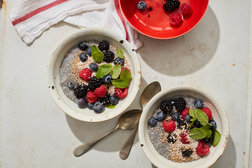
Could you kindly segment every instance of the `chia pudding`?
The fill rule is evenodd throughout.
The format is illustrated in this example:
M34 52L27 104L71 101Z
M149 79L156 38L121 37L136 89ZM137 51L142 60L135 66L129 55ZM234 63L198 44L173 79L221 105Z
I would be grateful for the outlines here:
M128 87L130 86L131 78L130 65L128 60L127 55L124 54L123 50L117 47L113 44L105 40L100 41L94 40L87 41L83 41L78 44L71 49L65 56L61 64L59 72L60 79L60 83L64 93L67 97L77 104L79 108L88 108L96 113L100 113L104 111L105 107L113 108L117 105L119 101L126 97L128 94Z
M221 136L217 129L217 125L212 115L212 111L210 109L210 104L200 99L189 96L176 96L162 101L158 108L156 108L151 116L148 121L148 133L151 141L153 145L157 152L165 158L172 161L177 162L189 162L200 159L200 158L208 155L210 151L211 146L215 147L219 143Z

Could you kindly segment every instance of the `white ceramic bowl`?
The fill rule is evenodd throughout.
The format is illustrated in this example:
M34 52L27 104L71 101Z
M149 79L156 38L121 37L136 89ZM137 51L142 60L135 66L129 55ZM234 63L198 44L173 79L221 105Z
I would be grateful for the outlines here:
M79 120L90 122L99 122L111 119L121 114L129 107L136 96L140 86L141 78L141 70L139 61L137 55L128 42L121 37L112 32L101 30L103 29L97 29L91 28L93 29L87 29L79 31L73 34L64 40L57 48L53 53L50 61L49 70L49 89L54 100L61 109L66 113L72 117ZM63 92L62 88L60 84L59 74L59 70L63 59L67 52L73 47L83 40L106 40L111 43L120 48L121 48L128 57L130 68L131 68L132 80L129 88L129 92L127 97L121 101L119 103L114 109L108 109L107 107L103 113L97 114L87 108L83 109L78 108L77 104L76 104L68 98L66 96Z
M141 146L147 156L151 161L155 165L159 168L207 168L214 164L223 153L227 143L229 136L229 131L228 120L225 112L219 104L219 103L214 100L210 95L198 89L190 87L175 87L162 91L150 100L150 101L144 109L140 119L139 128L139 138ZM217 130L222 134L221 139L219 143L216 147L211 147L209 155L198 160L190 162L184 163L180 163L171 161L165 158L157 152L149 138L147 121L153 113L156 108L158 107L162 100L175 96L180 96L185 95L200 98L207 102L207 106L212 110L213 116L217 124Z

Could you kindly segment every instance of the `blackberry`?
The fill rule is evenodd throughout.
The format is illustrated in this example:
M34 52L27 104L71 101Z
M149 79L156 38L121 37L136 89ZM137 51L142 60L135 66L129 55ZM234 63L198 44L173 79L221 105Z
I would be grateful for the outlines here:
M203 142L212 144L214 140L215 134L214 136L214 131L212 130L211 129L212 133L210 137L211 138L206 138L202 139Z
M189 149L186 150L182 149L182 156L185 157L190 157L192 155L193 151L190 147Z
M187 127L187 123L183 120L179 118L178 117L177 123L177 127L180 129L182 129L182 126L185 126L185 130Z
M175 106L175 107L178 112L182 112L186 107L186 100L185 102L184 98L180 97L174 100L175 104L174 102Z
M169 133L167 137L168 143L174 143L178 140L175 139L177 138L176 134L172 133Z
M163 100L160 105L160 109L165 113L171 112L174 105L174 100L170 99L168 100Z
M167 0L165 4L164 3L163 8L166 12L171 11L179 7L180 6L180 2L177 0Z
M110 51L105 51L104 54L104 59L103 60L108 63L109 63L113 62L114 58L114 53Z
M88 86L83 84L84 85L77 85L74 89L74 95L77 97L75 98L81 99L79 98L84 98L86 95L88 90Z
M110 95L108 94L107 94L102 98L98 98L97 102L98 101L100 102L105 106L109 106L111 104L109 99Z
M98 45L99 50L102 51L107 51L109 48L109 43L107 41L103 40L104 41L100 41Z
M88 88L93 91L94 90L102 85L102 81L100 79L96 79L98 78L94 76L92 77L90 77L88 84Z

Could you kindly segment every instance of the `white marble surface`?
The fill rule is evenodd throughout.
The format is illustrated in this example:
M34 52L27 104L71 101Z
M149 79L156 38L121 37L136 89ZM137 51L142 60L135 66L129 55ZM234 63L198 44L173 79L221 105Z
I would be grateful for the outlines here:
M79 29L62 23L51 28L30 46L26 46L19 38L6 15L11 11L17 0L7 0L7 11L0 9L0 143L0 167L7 168L23 168L38 167L57 168L81 167L96 168L102 167L119 168L133 168L137 167L146 168L152 168L151 164L142 151L137 138L129 158L125 161L120 160L118 152L130 132L119 131L101 142L85 155L79 158L73 156L72 151L76 146L110 129L115 125L117 118L103 123L93 124L78 121L66 115L55 104L49 94L47 83L47 67L51 53L55 48L65 37ZM226 150L223 155L212 168L249 168L250 131L251 113L251 75L251 44L249 40L251 36L249 24L251 13L251 5L249 0L212 0L205 16L196 28L184 36L171 40L156 40L140 35L145 46L139 50L143 73L143 86L154 80L159 80L164 88L176 85L193 85L201 88L213 94L220 102L228 113L230 125L230 139ZM137 102L130 108L139 107Z

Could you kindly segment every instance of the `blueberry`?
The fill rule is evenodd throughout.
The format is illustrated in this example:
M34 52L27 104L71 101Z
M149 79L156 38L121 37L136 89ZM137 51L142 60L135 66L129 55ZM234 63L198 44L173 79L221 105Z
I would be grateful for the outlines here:
M124 66L124 59L123 59L119 57L117 57L114 61L115 66L117 64L118 64L122 66Z
M112 105L117 105L119 101L119 99L114 95L113 95L109 97L109 100Z
M88 46L85 42L80 42L78 46L80 50L85 51L87 50Z
M86 100L83 98L81 98L77 100L77 104L79 108L85 108L86 106Z
M137 7L139 10L143 10L146 9L147 6L145 2L144 1L140 1L139 3L138 1Z
M203 108L204 105L202 100L200 99L196 99L194 102L195 107L199 109Z
M110 74L106 75L105 77L103 77L102 81L106 84L110 83L112 79L112 76Z
M89 109L92 110L93 110L94 104L88 103L86 104Z
M209 124L213 125L211 127L212 129L216 129L217 127L217 125L215 121L214 120L210 120L209 123Z
M148 121L149 126L151 127L155 127L157 123L157 120L153 117L151 117Z
M185 117L186 122L189 123L190 123L191 117L188 113Z
M156 115L156 119L159 121L163 121L166 117L165 113L162 111L158 112Z
M196 121L195 119L194 126L198 128L202 127L201 123L197 120Z
M95 72L97 71L99 67L98 66L97 64L93 63L92 62L89 66L92 71Z
M72 82L68 82L67 85L67 87L71 90L75 89L74 88L74 84Z
M171 116L172 120L177 121L179 118L179 113L175 112L171 113Z
M88 55L85 53L81 53L79 56L80 60L83 62L84 62L88 59Z
M94 104L93 109L96 113L100 113L104 111L104 105L100 102L98 101Z
M88 47L86 51L86 52L90 57L91 55L91 47Z

